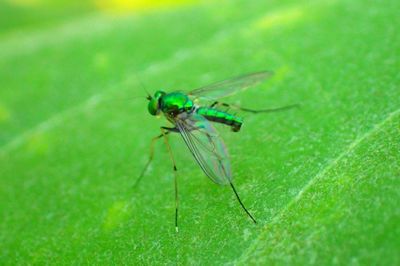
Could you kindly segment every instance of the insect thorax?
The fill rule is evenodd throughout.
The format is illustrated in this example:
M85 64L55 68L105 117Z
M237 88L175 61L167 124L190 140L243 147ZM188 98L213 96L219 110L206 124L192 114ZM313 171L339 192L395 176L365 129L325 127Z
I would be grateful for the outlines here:
M189 97L185 94L178 92L172 92L174 93L169 93L163 96L160 101L160 107L163 113L168 114L177 115L184 112L188 112L193 110L194 106L194 105L193 101L189 99Z

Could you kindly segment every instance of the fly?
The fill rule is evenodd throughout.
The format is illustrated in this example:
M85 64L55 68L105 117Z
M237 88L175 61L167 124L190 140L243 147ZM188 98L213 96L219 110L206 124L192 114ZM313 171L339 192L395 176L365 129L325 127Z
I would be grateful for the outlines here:
M137 180L135 185L139 182L146 172L154 156L154 145L157 140L163 138L168 150L173 165L175 192L175 227L178 232L178 209L179 205L178 190L178 171L171 147L168 140L169 133L179 133L194 158L206 176L207 176L215 183L219 185L229 185L232 189L240 205L249 218L256 224L256 220L243 203L234 185L231 170L228 152L223 141L219 136L212 123L220 123L230 127L233 132L239 132L243 123L241 118L226 111L222 111L221 107L225 107L251 113L263 113L274 112L289 109L298 105L290 105L274 109L254 110L217 101L221 98L229 96L254 86L262 82L271 76L273 72L263 71L244 75L218 82L202 87L193 90L187 93L181 92L173 92L169 93L159 90L152 96L148 95L148 111L152 116L164 115L168 121L172 122L173 127L160 127L161 134L153 138L151 142L149 159L142 172ZM195 104L199 100L211 101L212 104L205 106Z

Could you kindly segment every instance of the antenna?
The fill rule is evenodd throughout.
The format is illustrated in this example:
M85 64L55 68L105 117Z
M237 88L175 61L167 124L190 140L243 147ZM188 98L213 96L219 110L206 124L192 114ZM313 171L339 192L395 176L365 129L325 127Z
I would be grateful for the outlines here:
M142 88L145 92L147 95L146 99L151 100L152 98L152 97L148 91L147 90L144 84L137 74L135 73L134 72L135 77L138 81L140 84Z

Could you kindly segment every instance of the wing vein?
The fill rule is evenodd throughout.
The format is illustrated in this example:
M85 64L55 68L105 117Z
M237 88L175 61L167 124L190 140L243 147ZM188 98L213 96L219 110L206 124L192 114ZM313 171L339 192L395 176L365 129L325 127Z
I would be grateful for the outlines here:
M218 184L228 184L231 180L229 160L223 160L228 157L223 141L219 138L217 133L208 120L206 120L203 116L196 114L191 114L190 116L182 118L177 117L175 120L176 125L178 128L183 139L196 161L207 176L213 181Z

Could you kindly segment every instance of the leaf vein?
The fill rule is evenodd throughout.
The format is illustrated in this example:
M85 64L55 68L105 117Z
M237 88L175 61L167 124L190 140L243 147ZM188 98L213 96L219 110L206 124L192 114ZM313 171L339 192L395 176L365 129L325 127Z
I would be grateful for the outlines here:
M361 136L357 138L340 154L327 165L322 169L312 178L307 183L298 193L295 197L291 200L272 218L270 223L269 223L263 227L261 233L245 251L242 256L232 264L239 264L245 262L247 257L256 249L267 229L267 225L273 224L279 221L284 214L295 204L302 198L303 194L307 191L330 170L335 166L345 157L349 154L361 143L369 137L374 134L378 132L382 129L384 125L393 120L396 116L400 115L400 109L397 109L389 114L387 117L380 122L376 124L368 131Z

